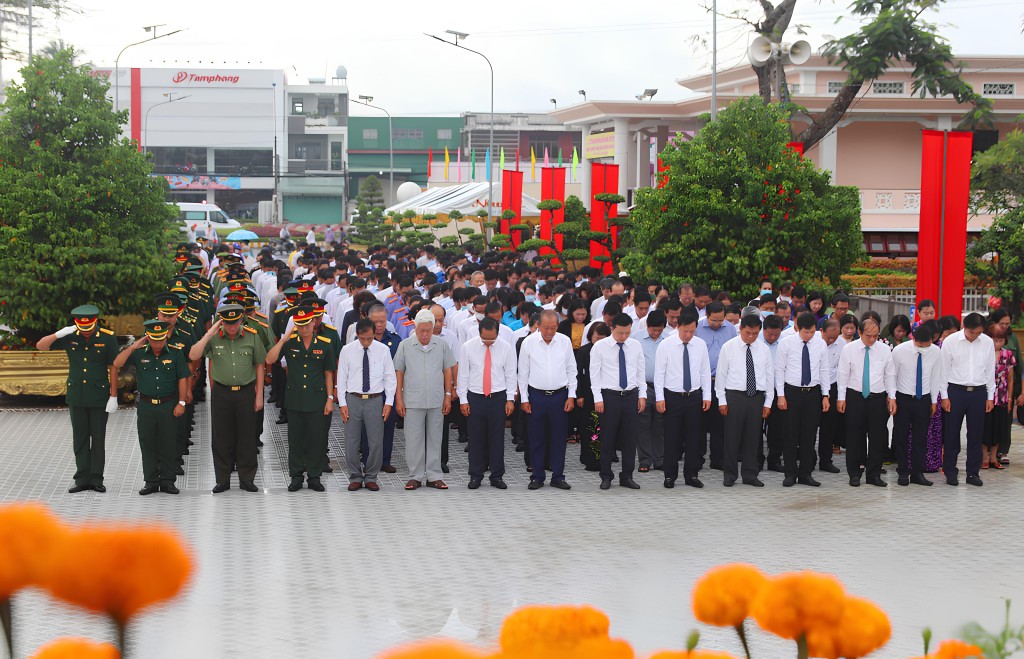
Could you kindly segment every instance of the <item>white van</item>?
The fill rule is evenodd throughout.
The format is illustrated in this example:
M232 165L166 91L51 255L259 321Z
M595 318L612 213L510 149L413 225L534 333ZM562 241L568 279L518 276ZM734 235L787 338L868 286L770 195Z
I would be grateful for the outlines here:
M177 206L179 211L179 220L181 224L181 231L186 232L194 227L196 234L201 237L205 236L206 222L210 222L214 229L227 228L235 229L241 226L239 222L229 217L224 211L214 204L178 202L172 205Z

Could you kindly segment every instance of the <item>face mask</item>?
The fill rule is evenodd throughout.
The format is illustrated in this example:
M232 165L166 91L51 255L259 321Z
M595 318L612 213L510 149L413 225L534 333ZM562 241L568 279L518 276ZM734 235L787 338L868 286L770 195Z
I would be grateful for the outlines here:
M525 297L525 301L527 302L531 302L531 303L535 302L537 298L536 295L526 295Z
M482 320L485 316L485 314L483 313L474 312L474 317L478 322Z
M769 289L762 289L760 292L759 296L768 295L772 294L772 291Z
M760 313L762 320L767 318L773 314L770 312L765 311L761 311Z

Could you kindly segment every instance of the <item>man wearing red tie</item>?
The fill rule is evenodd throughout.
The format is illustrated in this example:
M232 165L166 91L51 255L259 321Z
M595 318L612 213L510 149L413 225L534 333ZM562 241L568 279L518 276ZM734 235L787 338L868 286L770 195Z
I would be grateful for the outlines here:
M469 489L478 489L482 482L485 465L490 466L490 483L494 488L507 489L504 479L504 440L505 419L513 412L517 381L515 348L506 341L498 341L499 325L493 318L485 318L479 322L479 336L470 339L462 346L459 359L457 385L458 399L462 401L461 412L468 418L469 440Z

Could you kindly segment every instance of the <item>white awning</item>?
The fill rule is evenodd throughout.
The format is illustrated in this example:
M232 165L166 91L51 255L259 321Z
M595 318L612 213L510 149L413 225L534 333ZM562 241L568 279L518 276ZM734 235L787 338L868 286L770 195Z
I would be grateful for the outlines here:
M488 193L488 183L482 182L443 187L432 188L406 201L387 208L385 212L394 211L401 213L411 209L418 214L447 214L454 210L459 210L463 215L474 216L478 211L487 209ZM521 217L540 217L540 212L537 208L539 200L523 195ZM496 181L493 185L493 215L496 217L501 215L501 183Z

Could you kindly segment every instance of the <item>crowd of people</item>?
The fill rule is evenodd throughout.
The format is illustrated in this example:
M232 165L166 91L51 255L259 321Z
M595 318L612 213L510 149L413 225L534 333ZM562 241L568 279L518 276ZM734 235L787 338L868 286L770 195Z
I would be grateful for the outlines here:
M145 484L139 494L179 493L175 483L190 446L196 403L204 401L209 382L215 493L230 489L234 470L241 489L255 492L265 403L280 408L276 424L288 424L289 491L325 491L321 474L332 471L327 437L333 423L342 423L348 490L379 490L379 473L397 473L393 435L404 428L406 489L448 489L450 436L467 445L470 490L484 483L505 490L507 428L530 476L529 488L571 489L564 474L567 445L576 445L585 469L600 472L601 488L639 489L634 472L663 471L663 487L675 488L682 464L683 485L702 488L709 471L721 471L722 485L764 486L758 475L765 469L784 473L783 486L820 486L815 473L839 474L834 458L844 454L848 485L885 486L886 465L895 464L898 485L933 485L927 474L940 472L948 485L958 485L962 427L966 421L966 483L981 486L981 470L1006 468L1013 406L1022 403L1020 349L1006 312L938 317L932 301L920 301L917 320L900 314L885 322L873 311L854 317L844 291L825 296L792 283L751 282L760 292L749 301L696 283L669 288L659 282L604 275L595 267L567 273L544 255L377 246L358 252L342 241L316 245L312 237L286 256L182 243L175 254L179 272L155 298L156 318L145 323L145 334L119 351L114 336L98 324L99 308L85 304L70 311L75 323L39 340L38 349L66 349L70 365L67 395L77 467L72 492L102 490L106 415L117 409L117 371L128 363L136 368L138 432Z

